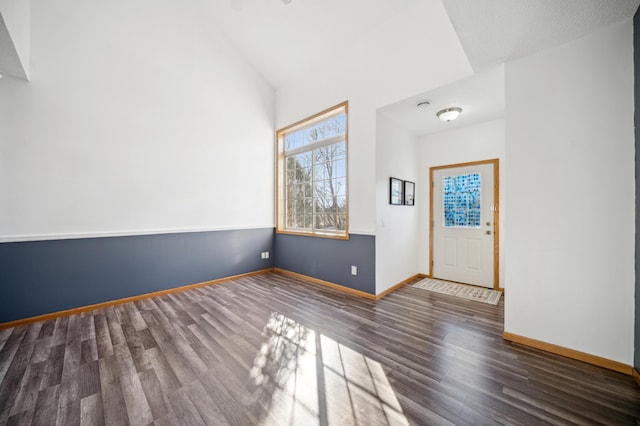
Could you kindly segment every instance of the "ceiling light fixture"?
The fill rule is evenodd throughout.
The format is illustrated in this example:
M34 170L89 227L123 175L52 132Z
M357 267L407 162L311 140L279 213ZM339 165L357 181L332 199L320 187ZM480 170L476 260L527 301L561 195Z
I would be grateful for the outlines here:
M458 107L449 107L451 108L446 108L442 110L441 110L436 114L439 119L445 122L449 122L455 120L459 116L462 111L462 109Z
M421 108L425 108L427 107L432 103L428 100L420 100L416 103L416 107Z

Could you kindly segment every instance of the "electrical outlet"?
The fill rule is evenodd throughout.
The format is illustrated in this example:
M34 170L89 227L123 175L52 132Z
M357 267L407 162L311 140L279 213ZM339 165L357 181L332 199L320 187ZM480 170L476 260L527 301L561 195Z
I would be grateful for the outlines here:
M352 275L356 276L358 272L358 270L357 266L353 265L351 267L351 275Z
M268 251L266 252L265 253L265 259L269 259L270 255Z

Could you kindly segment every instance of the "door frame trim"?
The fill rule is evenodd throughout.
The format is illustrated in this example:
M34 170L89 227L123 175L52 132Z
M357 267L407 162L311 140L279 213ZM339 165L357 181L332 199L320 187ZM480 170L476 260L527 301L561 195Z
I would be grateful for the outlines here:
M433 198L434 183L433 176L435 171L445 169L488 164L493 165L494 183L494 210L493 214L494 232L494 276L493 289L503 291L504 289L499 286L499 208L499 158L439 166L430 167L429 172L430 189L429 194L429 271L429 275L433 278L433 261L434 257L433 248L434 247L433 240L434 213Z

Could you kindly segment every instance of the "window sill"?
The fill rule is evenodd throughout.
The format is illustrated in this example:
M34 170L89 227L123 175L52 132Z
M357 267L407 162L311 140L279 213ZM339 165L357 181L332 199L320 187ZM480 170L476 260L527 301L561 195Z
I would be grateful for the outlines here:
M348 232L344 234L322 233L305 232L279 229L275 229L277 234L292 235L308 237L324 238L333 239L345 240L349 240L349 236Z

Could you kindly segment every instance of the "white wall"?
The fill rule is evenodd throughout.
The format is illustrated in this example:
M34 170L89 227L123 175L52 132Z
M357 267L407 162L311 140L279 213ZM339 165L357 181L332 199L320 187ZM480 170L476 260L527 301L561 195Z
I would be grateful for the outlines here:
M389 204L389 177L415 182L417 193L421 188L418 178L417 147L417 137L382 114L377 113L376 166L376 295L416 274L418 255L418 206L398 206Z
M506 247L508 254L506 269L505 331L632 365L633 348L634 282L634 235L635 231L634 174L632 24L627 21L570 43L506 64L506 83L507 226Z
M179 3L166 0L117 1L75 0L60 2L44 0L32 3L32 81L28 83L10 78L0 79L0 237L3 241L88 235L128 234L141 232L274 226L273 190L274 148L274 91L213 29L202 2Z
M442 4L440 0L421 0L414 2L347 48L346 56L332 58L324 68L312 70L278 89L276 95L276 127L281 128L343 101L349 100L349 233L372 234L376 233L376 110L380 107L470 75L472 71ZM433 66L432 57L439 57L438 66ZM429 55L415 54L421 51L429 51Z
M506 255L506 250L504 246L505 237L507 233L505 223L505 202L506 198L505 183L505 119L498 119L483 123L420 137L418 144L419 180L421 191L416 197L419 208L418 243L418 269L421 274L429 274L429 240L430 236L429 217L429 190L430 186L429 171L431 167L455 164L499 158L499 211L500 225L499 243L500 247L499 264L499 285L503 288L507 285L504 272Z

